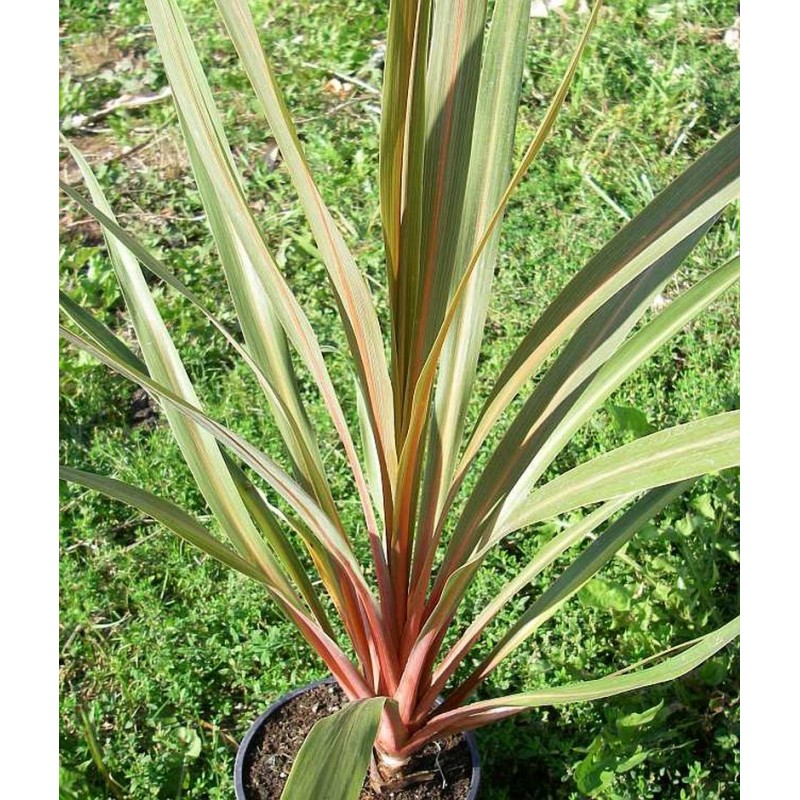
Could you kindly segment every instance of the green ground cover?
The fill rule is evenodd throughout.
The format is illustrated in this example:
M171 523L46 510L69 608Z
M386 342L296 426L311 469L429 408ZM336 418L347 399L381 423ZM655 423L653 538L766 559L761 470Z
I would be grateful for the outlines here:
M117 503L62 485L60 666L62 798L230 798L234 744L265 705L285 691L322 675L325 669L256 586L216 565ZM609 0L556 131L508 208L480 372L478 393L483 395L543 305L614 231L738 120L738 57L722 42L738 5L727 0ZM536 711L479 732L487 798L725 798L738 796L738 656L733 646L677 683L592 704ZM164 87L164 77L141 0L61 0L61 128L89 157L121 219L228 323L234 319L178 133L170 99L94 116L115 98L146 97ZM721 624L738 610L738 471L704 479L630 543L625 552L492 676L482 692L518 691L604 674ZM258 0L253 7L320 187L385 311L377 186L377 144L380 74L377 56L385 31L388 2ZM182 2L222 110L236 158L271 245L324 344L331 371L355 420L350 374L330 292L286 175L210 0ZM576 439L554 468L560 470L651 429L738 407L738 293L734 289L633 376ZM165 425L130 384L64 347L61 356L61 461L150 488L203 516L207 514ZM208 412L272 453L275 429L253 380L191 309L171 292L155 288L158 302ZM127 339L131 332L98 229L69 202L62 203L61 287ZM554 14L532 21L517 140L520 152L539 122L580 31L580 16ZM546 524L514 536L486 565L461 613L462 623L553 529ZM736 250L739 208L730 208L664 291L664 302ZM334 490L354 526L359 512L333 431L318 424ZM551 570L515 601L487 638L486 646L553 575ZM91 757L92 738L105 767L124 789L111 785ZM308 384L309 411L319 422L326 414ZM63 160L62 177L76 183L76 170Z

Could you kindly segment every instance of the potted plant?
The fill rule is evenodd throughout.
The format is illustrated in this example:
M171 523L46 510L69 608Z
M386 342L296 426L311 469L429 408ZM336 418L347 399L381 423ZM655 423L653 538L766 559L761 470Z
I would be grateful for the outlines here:
M313 687L338 711L313 725L288 776L264 796L358 798L366 774L375 797L416 786L427 797L435 770L420 766L420 753L438 743L532 708L603 698L672 679L691 670L739 635L738 618L705 634L654 664L568 685L477 701L470 696L508 654L525 642L603 567L641 528L700 475L738 465L738 412L723 413L643 436L550 479L541 480L572 436L636 368L738 280L737 256L720 265L640 326L655 297L738 192L739 129L727 134L618 232L559 293L519 345L470 427L466 424L505 208L553 127L601 7L597 2L544 120L512 175L510 167L523 66L529 3L497 0L490 15L480 0L391 2L380 135L380 210L385 248L390 337L387 348L369 287L319 193L245 0L216 1L294 183L335 296L355 372L360 450L327 368L320 344L254 220L200 63L175 0L146 0L195 175L244 340L240 341L168 268L119 225L85 159L68 143L92 200L62 182L62 190L102 225L115 273L136 333L140 355L62 292L63 338L141 386L160 403L190 470L226 541L217 537L184 509L144 489L64 465L61 477L137 508L220 562L258 582L328 667L337 684ZM231 429L206 415L154 301L142 267L192 303L253 371L284 441L283 459L267 455ZM554 535L461 632L447 640L457 611L487 555L511 534L578 508L586 513ZM298 386L298 368L313 378L346 455L366 532L345 528ZM572 560L476 665L473 648L501 610L541 573L574 547ZM237 772L253 766L249 752L266 721L295 698L287 698L254 727L237 762ZM260 487L264 484L285 504L278 513ZM476 770L469 752L463 798ZM535 385L518 408L513 403L534 378Z

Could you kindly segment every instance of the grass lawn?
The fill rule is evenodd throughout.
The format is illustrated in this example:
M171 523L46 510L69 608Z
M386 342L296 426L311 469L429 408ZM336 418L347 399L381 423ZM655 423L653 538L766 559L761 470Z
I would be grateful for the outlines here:
M323 666L255 584L225 570L121 505L62 483L60 675L61 693L61 798L231 798L234 748L254 717L282 692L325 674ZM516 345L550 298L625 221L738 121L739 56L722 41L738 10L733 0L609 0L556 129L507 212L473 412ZM681 681L605 701L536 711L478 732L484 767L484 798L738 798L739 740L738 646L731 646ZM61 0L61 130L89 157L121 221L155 251L226 323L235 319L184 152L171 99L152 99L166 84L142 0ZM606 674L720 625L738 612L738 470L703 479L637 536L613 563L496 672L481 690L483 697ZM256 0L253 9L322 192L386 314L377 184L380 65L389 2ZM333 300L288 179L211 0L182 1L252 201L273 250L321 338L346 410L356 424L351 374ZM739 407L738 290L731 290L634 375L577 436L550 472L560 471L643 432ZM208 514L161 416L128 382L66 347L61 348L61 461L152 489L207 520ZM172 292L156 286L153 291L208 412L277 457L276 430L255 382L217 336ZM66 200L62 203L61 287L129 341L132 333L97 226ZM536 129L579 35L582 18L573 12L532 20L517 137L519 154ZM519 533L487 561L458 619L462 626L553 531L553 521ZM724 261L738 249L738 206L729 208L664 291L664 302ZM334 432L309 382L307 400L345 521L357 526L358 506ZM484 651L563 565L559 563L512 603L483 644ZM107 105L133 96L152 100L141 107ZM78 184L77 170L65 158L61 177Z

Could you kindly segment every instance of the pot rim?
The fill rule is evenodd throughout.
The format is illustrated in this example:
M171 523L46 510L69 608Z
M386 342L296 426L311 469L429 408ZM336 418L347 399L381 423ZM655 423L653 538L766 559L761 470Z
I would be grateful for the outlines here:
M252 724L239 745L235 762L234 773L236 800L248 800L244 787L244 764L253 739L266 721L270 717L283 706L294 698L319 686L336 683L334 676L330 676L312 682L286 693L270 705ZM461 733L465 740L469 749L472 768L470 787L466 800L475 800L478 792L481 774L480 758L476 738L470 730Z

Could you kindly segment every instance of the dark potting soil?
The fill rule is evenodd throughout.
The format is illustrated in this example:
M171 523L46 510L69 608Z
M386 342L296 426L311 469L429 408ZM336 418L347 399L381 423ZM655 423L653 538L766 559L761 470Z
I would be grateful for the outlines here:
M293 698L273 714L262 727L252 741L248 758L244 765L244 786L249 800L279 800L295 757L315 722L341 709L348 701L339 687L333 684L324 684ZM393 792L375 793L366 782L359 800L464 800L468 795L471 779L471 760L469 748L463 736L455 735L430 744L413 756L406 773L435 772L434 779Z

